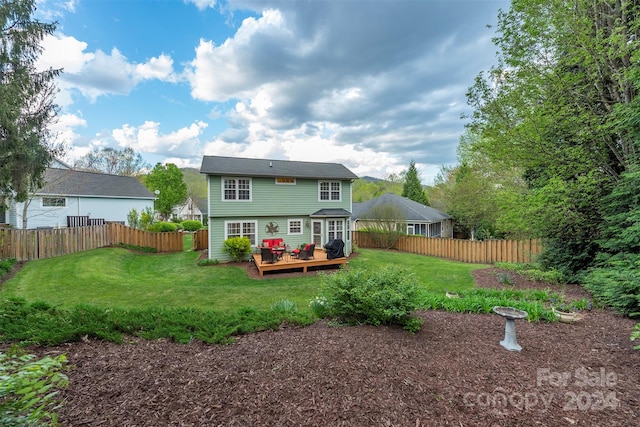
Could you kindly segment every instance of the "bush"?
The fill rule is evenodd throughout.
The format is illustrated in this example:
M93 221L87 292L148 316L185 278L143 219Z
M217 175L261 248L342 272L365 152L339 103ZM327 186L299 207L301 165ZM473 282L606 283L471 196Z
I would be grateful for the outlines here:
M67 359L63 354L53 358L48 356L38 360L32 355L8 355L0 352L0 426L32 426L53 424L57 426L57 417L55 412L59 407L55 397L58 393L57 388L62 388L68 385L68 378L61 372Z
M610 258L599 267L590 269L583 282L585 288L591 291L597 301L611 308L616 311L633 317L640 316L640 255L636 254L620 254Z
M185 231L189 231L191 232L196 231L202 228L202 224L200 221L196 220L186 220L181 222L182 226Z
M232 342L232 336L252 332L269 329L277 330L282 324L283 320L292 325L307 325L312 323L312 316L308 313L296 311L282 315L270 310L260 310L249 308L222 311L202 310L191 308L169 308L157 307L138 309L105 308L87 305L77 305L67 309L52 307L46 304L38 303L29 304L23 299L16 298L0 301L0 342L5 343L17 342L21 345L56 345L66 342L79 341L87 337L121 343L125 336L136 336L150 340L165 338L181 343L189 343L195 339L212 344Z
M246 237L233 237L226 240L223 244L223 252L229 255L236 261L244 261L251 252L251 244L250 240Z
M178 230L178 225L174 223L168 222L157 222L149 226L148 231L153 232L174 232Z
M630 337L631 341L635 341L636 339L640 339L640 323L638 323L634 328ZM634 349L639 350L640 350L640 345L636 346L634 346Z
M282 299L277 301L272 304L271 309L273 312L282 316L288 316L294 314L297 310L296 304L292 301L286 299Z
M318 318L326 318L329 314L327 304L327 302L325 298L316 297L310 301L309 306L313 314Z
M558 269L546 269L539 264L517 263L498 262L494 264L495 267L516 272L534 281L539 281L558 285L567 283L567 279Z
M197 265L199 266L203 266L218 265L219 263L220 262L216 259L210 259L206 258L208 259L203 259L198 261Z
M344 270L324 277L319 300L325 300L327 311L330 315L350 324L362 323L376 325L385 324L389 325L394 324L400 325L412 333L420 330L421 320L411 315L419 306L420 299L419 292L419 287L414 276L405 270L394 267L387 267L380 270L371 271L361 270Z

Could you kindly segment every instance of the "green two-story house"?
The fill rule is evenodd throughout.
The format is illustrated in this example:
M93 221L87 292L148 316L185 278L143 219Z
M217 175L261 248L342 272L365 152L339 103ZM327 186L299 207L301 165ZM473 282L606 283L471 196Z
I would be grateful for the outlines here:
M222 252L223 242L230 237L245 236L249 238L253 247L260 245L263 239L282 238L292 249L304 243L315 243L317 250L332 239L344 240L346 257L352 252L350 221L352 206L352 183L358 177L342 164L210 156L204 156L200 172L207 175L208 189L209 258L227 262L232 258Z

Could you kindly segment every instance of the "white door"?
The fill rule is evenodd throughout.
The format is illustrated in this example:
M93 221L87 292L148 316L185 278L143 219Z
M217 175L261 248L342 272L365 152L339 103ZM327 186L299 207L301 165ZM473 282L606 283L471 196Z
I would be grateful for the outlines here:
M323 243L323 222L320 220L313 220L312 225L312 241L316 246L318 249L322 247Z

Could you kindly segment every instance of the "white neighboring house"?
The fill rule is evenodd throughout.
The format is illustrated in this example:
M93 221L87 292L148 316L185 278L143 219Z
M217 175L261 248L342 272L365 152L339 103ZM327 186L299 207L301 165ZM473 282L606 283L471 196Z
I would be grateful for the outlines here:
M421 235L427 237L453 238L453 222L452 217L429 206L424 205L396 194L391 193L387 193L366 202L353 203L353 213L351 219L353 224L352 229L357 231L372 225L372 218L368 218L368 215L374 207L386 205L390 205L396 207L403 213L404 217L402 223L407 227L403 231L408 235Z
M182 204L174 206L172 213L172 218L176 218L182 221L185 220L198 220L204 224L206 224L207 216L207 200L189 196L186 201Z
M15 228L22 229L25 214L27 219L27 228L50 227L67 227L67 216L87 216L92 219L101 219L126 223L128 213L135 208L139 213L148 208L153 209L155 197L137 178L132 177L74 170L62 162L54 161L51 167L46 170L44 177L45 185L34 193L26 202L12 202L6 212L0 212L0 223L6 223Z

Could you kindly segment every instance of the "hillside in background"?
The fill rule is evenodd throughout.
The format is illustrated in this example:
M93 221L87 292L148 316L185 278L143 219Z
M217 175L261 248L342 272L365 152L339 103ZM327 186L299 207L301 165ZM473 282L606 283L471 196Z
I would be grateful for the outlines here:
M206 175L200 173L199 169L195 168L180 168L183 174L183 178L186 185L188 194L198 198L205 199L207 198L207 190Z
M396 182L365 176L354 181L352 189L353 202L364 202L386 193L402 194L403 186L403 182Z

